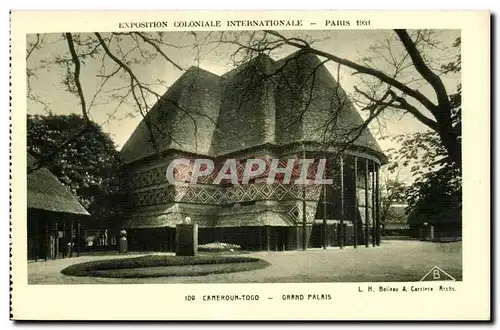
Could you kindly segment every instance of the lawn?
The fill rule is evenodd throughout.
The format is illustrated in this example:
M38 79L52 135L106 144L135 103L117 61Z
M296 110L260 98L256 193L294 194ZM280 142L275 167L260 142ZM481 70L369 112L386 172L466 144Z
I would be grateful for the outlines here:
M442 243L411 241L383 241L381 247L347 247L342 250L338 248L320 249L312 249L305 251L265 252L254 252L243 255L261 259L271 264L267 267L255 270L222 274L211 274L203 276L184 276L137 278L118 278L78 277L62 275L61 270L73 264L102 259L116 259L117 256L84 257L33 263L28 264L29 284L36 284L125 283L274 283L307 282L377 282L418 281L434 266L438 266L457 280L462 280L462 242Z

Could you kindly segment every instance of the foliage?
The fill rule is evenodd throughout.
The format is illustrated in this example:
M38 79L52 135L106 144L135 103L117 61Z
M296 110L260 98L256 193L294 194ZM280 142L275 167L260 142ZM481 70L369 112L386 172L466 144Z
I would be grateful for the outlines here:
M381 184L380 211L380 215L381 223L384 223L388 220L397 216L391 212L391 205L396 204L405 204L408 188L405 183L401 181L396 178L392 179L388 179Z
M449 152L444 146L438 132L429 130L424 132L402 134L393 138L402 146L397 150L390 150L390 155L393 161L389 166L389 171L394 171L400 166L409 167L415 181L407 192L408 211L412 212L408 222L421 223L426 222L433 223L441 221L461 221L462 189L461 164L455 164L453 159L449 158ZM461 85L457 85L457 92L450 95L452 127L460 133L458 140L461 149ZM443 73L459 72L461 67L460 54L457 59L443 66ZM459 37L454 43L454 47L459 47L461 42Z
M118 153L112 140L97 124L91 122L89 128L84 133L73 139L55 155L48 165L48 169L65 185L66 185L95 219L112 216L119 212L117 208L117 193L119 189L118 173L119 163ZM87 125L86 121L80 116L74 114L70 115L55 115L51 114L46 116L38 115L27 115L27 151L37 158L51 153L59 148L62 142Z
M408 220L411 224L427 222L429 223L461 221L462 191L462 185L461 176L454 167L446 166L436 171L429 172L422 176L422 180L417 181L413 184L409 193L409 204L412 212Z
M394 138L400 145L398 149L389 151L389 155L393 160L388 167L389 171L394 171L401 167L408 167L414 179L413 183L406 192L406 201L408 205L407 212L413 212L412 222L424 222L447 221L454 217L457 222L461 220L460 214L462 189L461 172L461 167L453 166L448 157L447 151L442 144L438 134L432 130L427 132L407 133L399 135ZM456 106L455 113L460 113L460 92L451 96Z
M404 182L400 181L400 180L396 178L394 179L389 179L384 183L384 187L382 187L383 193L382 197L390 203L404 203L405 201L406 192L407 188Z

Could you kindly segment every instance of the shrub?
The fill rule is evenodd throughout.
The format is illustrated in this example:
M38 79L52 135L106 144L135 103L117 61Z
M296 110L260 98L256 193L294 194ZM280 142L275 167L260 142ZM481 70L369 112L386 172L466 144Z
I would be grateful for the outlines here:
M214 242L198 246L198 250L201 251L211 252L215 252L232 251L239 250L242 248L238 245L229 243Z

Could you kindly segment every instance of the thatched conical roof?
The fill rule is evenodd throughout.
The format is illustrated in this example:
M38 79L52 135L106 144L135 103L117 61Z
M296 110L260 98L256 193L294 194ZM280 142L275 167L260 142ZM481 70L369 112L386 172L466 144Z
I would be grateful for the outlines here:
M222 155L251 147L262 145L267 143L276 144L275 121L275 91L276 87L273 81L266 78L274 72L274 61L266 56L260 56L223 75L222 83L223 95L218 122L218 129L215 134L211 150L214 155Z
M90 215L70 191L59 181L55 175L50 172L47 168L39 168L27 175L27 208L63 213L68 213L82 215ZM29 154L27 156L28 166L32 166L37 160Z
M132 162L154 154L158 151L173 149L204 155L209 154L215 129L221 102L221 90L220 77L214 74L196 67L191 67L176 81L153 107L141 122L121 150L121 157L127 162Z
M302 51L298 51L283 59L276 62L276 70L281 73L277 91L277 109L276 113L277 137L279 145L299 141L316 141L322 143L337 145L348 144L374 153L384 161L385 155L368 128L361 129L364 121L343 89L316 55Z
M368 128L360 129L364 121L344 91L317 56L303 51L299 51L279 61L273 61L269 56L261 55L221 76L193 67L183 74L164 96L167 102L159 101L140 124L122 149L121 155L125 163L131 163L157 153L151 141L152 134L159 152L175 149L197 154L219 157L246 149L267 144L282 146L296 142L313 142L334 147L345 144L376 156L382 163L386 162L386 157Z

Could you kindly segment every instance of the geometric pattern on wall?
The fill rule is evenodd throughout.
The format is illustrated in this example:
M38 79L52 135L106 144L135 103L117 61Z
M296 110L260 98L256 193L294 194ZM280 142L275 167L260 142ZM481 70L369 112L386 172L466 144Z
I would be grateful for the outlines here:
M233 186L229 187L191 185L187 186L175 185L170 185L159 188L136 192L131 203L138 206L144 206L164 204L175 202L194 203L198 204L219 205L238 203L248 201L269 200L284 201L289 200L293 201L298 200L302 200L302 186L298 185L286 185L279 183L270 185L263 183L256 183L254 184ZM319 198L321 186L317 185L311 185L306 187L306 200L313 201L317 201Z
M191 186L175 186L175 202L194 203L200 204L215 205L221 205L230 203L228 198L227 193L224 188L213 186L215 187Z
M143 172L135 173L131 177L131 181L132 187L137 188L149 187L165 183L167 182L166 177L166 166L160 166L162 167L157 167Z
M265 183L255 183L248 185L236 185L227 188L229 192L229 198L232 203L244 202L244 201L267 200L275 200L279 201L290 200L301 200L303 197L303 188L299 185L287 185L280 183L276 183L269 185ZM319 199L320 191L321 187L318 185L309 185L305 190L306 200L311 200L315 201Z
M303 219L302 217L303 211L303 206L302 202L298 202L293 204L288 208L287 212L290 217L294 222L298 223L302 223ZM306 222L309 223L313 222L315 218L317 203L313 203L310 202L306 203Z
M139 188L150 187L161 184L167 183L166 172L168 167L167 165L163 165L148 170L134 173L131 177L130 182L133 188ZM192 172L192 165L177 164L174 169L173 176L178 181L189 182ZM199 177L197 183L208 184L213 183L216 178L222 165L216 164L213 172L205 176ZM266 165L266 170L260 175L251 178L254 180L258 180L263 178L267 178L272 160L270 157L256 157L265 161ZM246 160L236 160L237 177L240 183L243 178ZM308 168L308 173L307 178L310 180L314 180L316 175L317 167L317 163L313 163ZM300 175L301 166L297 162L292 170L291 182L293 183ZM282 168L286 167L288 159L279 161L279 167ZM277 174L276 179L277 181L284 178L284 174ZM230 183L230 180L225 179L220 182L223 183ZM298 160L298 157L290 156L286 158ZM331 173L328 169L324 172Z
M132 196L132 200L128 202L133 206L146 206L167 204L173 202L173 196L172 189L169 189L169 187L163 187L163 188L148 190L147 191L135 192Z
M139 172L133 174L131 179L132 187L137 188L151 187L157 185L163 184L168 182L166 176L168 165L164 165L162 166L156 167L145 171ZM176 180L181 181L187 182L191 176L191 168L192 167L180 164L174 168L173 175Z

